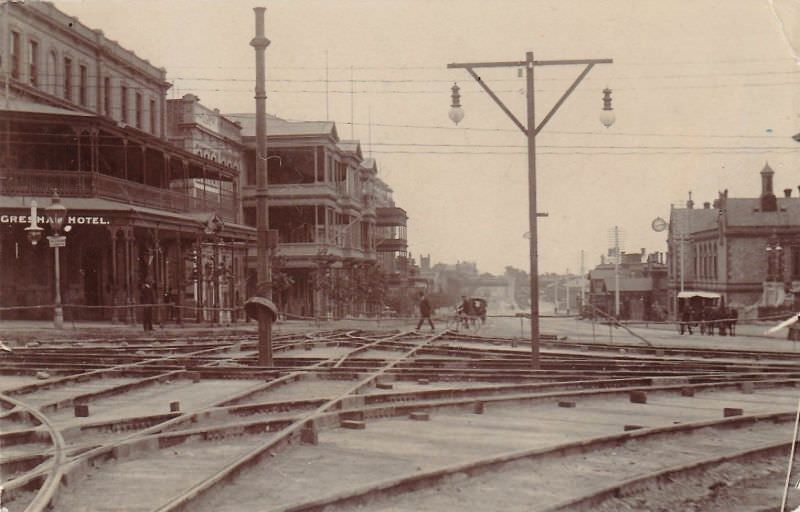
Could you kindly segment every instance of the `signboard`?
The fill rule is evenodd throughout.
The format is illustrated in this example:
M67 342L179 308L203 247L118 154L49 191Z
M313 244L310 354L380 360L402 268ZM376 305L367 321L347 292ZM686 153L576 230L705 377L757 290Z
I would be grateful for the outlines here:
M109 225L110 221L101 216L93 216L67 215L65 224L70 225ZM32 220L30 215L8 215L4 214L0 216L0 224L30 224ZM37 215L37 224L45 224L50 223L53 219L48 216Z
M47 238L49 242L49 246L52 248L59 247L66 247L66 236L48 236Z

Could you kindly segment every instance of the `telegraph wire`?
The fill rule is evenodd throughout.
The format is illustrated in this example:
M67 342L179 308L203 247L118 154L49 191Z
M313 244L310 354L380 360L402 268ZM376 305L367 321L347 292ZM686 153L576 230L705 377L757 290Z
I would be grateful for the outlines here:
M539 147L568 150L570 151L551 152L546 154L627 154L615 151L606 153L596 151L572 151L573 150L625 150L632 154L652 154L678 152L689 154L719 153L724 154L771 153L796 153L798 149L791 147L720 147L710 146L706 147L676 146L671 147L655 146L563 146L541 145ZM497 146L474 144L476 145L423 145L426 149L374 149L374 153L423 154L456 154L479 155L488 154L525 155L528 151L493 151L502 148L514 149L523 147L517 146ZM74 147L76 141L72 140L62 142L40 141L34 141L22 139L9 139L8 142L15 145L42 146ZM125 148L132 149L130 145L101 142L93 146L100 148ZM223 146L205 145L194 149L208 150L217 149L228 149ZM457 150L461 147L489 148L491 150L471 151ZM175 146L175 149L181 150L191 153L195 156L199 156L190 149ZM436 148L456 148L448 151L431 151ZM414 144L399 144L405 148ZM223 162L215 161L218 165ZM629 152L634 149L635 153Z
M674 145L665 146L661 145L596 145L574 144L537 144L537 147L550 148L577 149L627 149L658 150L691 150L695 149L708 150L778 150L799 151L793 146L723 146L701 145L682 146ZM373 146L406 147L455 148L467 148L474 147L478 148L509 149L526 149L527 146L519 144L499 144L477 143L466 144L456 143L391 142L372 142ZM53 133L45 134L33 131L7 130L1 130L0 134L44 137L65 138L72 142L78 140L78 135L71 133ZM211 148L220 149L231 147L221 143L206 143L201 147L207 149ZM97 139L119 139L121 136L110 134L97 134ZM23 139L13 139L15 143L41 143ZM50 143L43 140L42 143ZM56 144L68 144L59 142Z

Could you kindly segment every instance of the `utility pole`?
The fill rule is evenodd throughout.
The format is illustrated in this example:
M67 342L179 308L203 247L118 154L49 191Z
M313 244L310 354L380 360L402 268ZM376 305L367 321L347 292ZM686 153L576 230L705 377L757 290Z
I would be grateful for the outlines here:
M256 36L249 43L255 48L256 62L256 85L255 89L256 109L256 187L257 233L257 288L256 295L271 302L272 296L270 247L272 242L269 229L267 153L266 100L265 75L265 50L271 42L264 36L264 7L254 7ZM259 306L257 317L259 326L258 361L259 366L273 366L272 345L272 319L269 309Z
M620 312L619 266L621 254L620 253L620 238L618 225L613 227L613 236L615 259L615 270L614 274L615 278L615 316L618 320Z
M581 249L580 260L580 295L581 309L584 305L585 295L584 285L585 273L585 251ZM578 312L581 314L581 311Z
M447 65L448 69L460 68L466 70L525 135L528 143L528 188L529 204L530 262L531 344L532 348L531 361L532 368L540 369L539 289L538 272L538 243L536 169L536 145L535 138L567 98L596 64L611 64L613 59L549 60L535 61L533 52L527 51L524 61L461 63L452 63ZM527 109L527 122L524 126L474 70L478 68L522 68L526 69ZM584 69L562 95L537 126L535 120L534 75L534 68L538 66L556 66L558 65L585 65ZM450 119L457 123L464 117L458 100L458 88L454 85L453 96L454 103L450 113ZM608 128L613 122L613 117L609 116L600 119ZM608 90L605 112L611 113L610 101L610 90ZM455 111L460 115L454 116Z

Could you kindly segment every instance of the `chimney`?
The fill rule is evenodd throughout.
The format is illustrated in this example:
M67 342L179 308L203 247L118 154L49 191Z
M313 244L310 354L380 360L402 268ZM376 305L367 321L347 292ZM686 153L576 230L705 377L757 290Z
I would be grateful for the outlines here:
M705 209L710 209L711 203L707 201L703 203L704 210Z
M790 198L791 196L792 190L791 188L788 188L784 189L784 194L786 198Z
M774 172L768 164L766 163L760 174L762 178L762 191L761 193L762 197L766 195L773 194L773 178Z
M601 253L601 265L604 264L605 264L605 255L602 255Z
M760 173L762 182L761 205L761 212L772 212L777 211L777 201L773 191L773 180L774 172L767 163Z

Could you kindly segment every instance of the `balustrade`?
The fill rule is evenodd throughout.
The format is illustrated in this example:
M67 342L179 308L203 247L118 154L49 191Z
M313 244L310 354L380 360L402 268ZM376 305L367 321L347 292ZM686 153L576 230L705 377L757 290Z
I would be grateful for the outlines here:
M0 177L0 192L4 195L50 196L55 188L62 197L97 197L118 200L131 204L178 212L202 212L215 210L224 220L234 221L236 210L232 193L215 194L204 201L202 197L196 197L173 190L155 187L110 176L77 171L21 170L19 171L4 171Z

